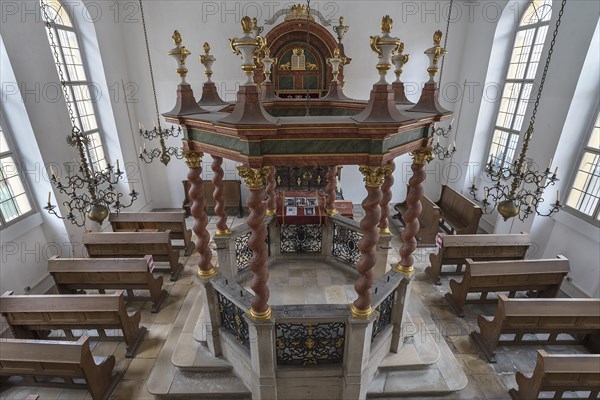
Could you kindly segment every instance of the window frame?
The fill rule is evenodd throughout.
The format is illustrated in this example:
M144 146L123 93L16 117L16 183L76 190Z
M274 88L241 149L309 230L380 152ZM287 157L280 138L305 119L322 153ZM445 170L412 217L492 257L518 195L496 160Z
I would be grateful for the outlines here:
M0 151L0 159L4 158L8 156L12 157L16 166L18 176L24 189L24 193L28 200L31 208L30 210L7 222L0 209L0 231L18 223L34 214L38 213L37 205L35 201L33 201L33 195L28 180L23 173L21 158L13 141L11 132L8 131L7 126L3 117L3 110L0 108L0 130L4 133L4 137L8 145L9 151Z
M56 48L60 61L65 84L67 88L74 118L83 133L87 138L96 133L100 141L100 145L104 158L98 161L104 162L104 166L93 160L89 145L85 147L86 157L92 173L99 172L106 168L109 164L108 154L105 149L106 147L105 139L101 133L101 122L98 116L100 114L97 106L97 102L93 100L92 82L89 80L90 74L86 59L84 50L73 18L69 12L69 8L64 6L61 0L55 0L67 16L72 26L65 25L56 21L56 18L50 22ZM59 30L71 32L75 35L81 59L82 67L86 80L72 80L70 74L62 42L60 38ZM85 130L74 88L79 86L87 88L96 125L96 129ZM48 44L55 64L56 61L52 45L47 37ZM42 10L40 9L42 20L45 24L46 21ZM46 2L46 6L52 8L51 4L46 0L38 0ZM60 77L57 70L57 76L60 83ZM56 11L58 17L60 9ZM47 35L47 29L45 26L46 34Z
M566 195L563 195L564 203L561 198L561 204L564 205L563 210L574 216L591 224L597 227L600 227L600 202L599 200L592 215L588 215L575 208L568 205L567 204L568 199L571 195L575 181L579 172L579 167L583 159L584 155L588 152L596 154L600 157L600 150L588 148L588 145L596 123L600 118L600 101L598 103L587 127L587 134L583 137L579 152L577 154L577 162L573 164L574 166L569 180L568 189Z
M506 167L510 168L514 162L522 136L522 132L527 128L525 118L529 106L532 102L532 95L535 95L535 79L538 75L540 64L543 61L541 57L549 36L549 29L552 18L552 2L550 3L551 11L551 15L549 19L545 21L539 21L533 24L523 25L523 21L534 0L530 0L524 9L514 33L510 54L504 73L504 81L502 85L501 97L495 110L487 150L488 148L486 163L490 161L489 155L493 156L492 157L494 168ZM522 79L507 78L511 67L511 62L519 33L533 28L533 36L531 46L531 50L528 55ZM512 117L510 128L506 128L498 125L498 121L507 85L520 85L513 112L511 113ZM545 26L548 27L542 46L542 50L537 64L535 76L531 78L527 78L528 73L534 53L535 41L540 29ZM526 106L521 127L518 131L514 129L515 122L519 116L519 104L522 99L523 93L527 85L533 85L529 97L525 102ZM495 141L497 131L507 134L506 142L502 148L501 157L497 157L498 151L494 154L492 151ZM511 162L507 164L506 160L507 155L510 151L510 145L512 137L516 137L515 147Z

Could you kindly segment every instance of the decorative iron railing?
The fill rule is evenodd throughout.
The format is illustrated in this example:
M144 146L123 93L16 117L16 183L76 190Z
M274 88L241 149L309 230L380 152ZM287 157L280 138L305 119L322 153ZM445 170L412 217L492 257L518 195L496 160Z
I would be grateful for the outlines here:
M332 255L344 262L355 267L361 256L358 246L359 241L363 238L363 234L344 226L334 223L333 232L333 240Z
M343 362L344 355L346 323L342 322L330 322L326 323L278 323L275 325L276 331L276 352L278 365L297 365L308 366L328 364L339 364Z
M248 348L249 348L249 332L248 325L244 317L245 312L222 294L218 292L219 309L221 320L221 326L230 332L234 337L237 342Z
M249 268L249 262L253 255L252 250L248 246L248 242L251 236L251 231L236 237L234 241L235 245L235 260L237 267L238 272L242 272ZM265 241L268 250L269 248L269 237L268 235Z
M394 305L395 291L394 289L375 309L378 314L377 318L374 320L371 341L372 342L376 341L375 340L385 329L392 321L392 310Z
M281 242L280 247L282 253L320 253L322 250L322 226L317 224L313 225L281 225Z

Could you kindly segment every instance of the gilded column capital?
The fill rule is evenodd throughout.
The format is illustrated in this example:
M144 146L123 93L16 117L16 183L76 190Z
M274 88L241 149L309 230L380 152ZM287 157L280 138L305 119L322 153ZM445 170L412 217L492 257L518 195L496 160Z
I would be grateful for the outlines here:
M373 167L363 165L359 167L359 171L364 175L364 181L366 184L366 186L373 187L381 187L384 181L385 177L390 175L391 171L389 166Z
M202 162L203 152L197 151L192 151L188 150L183 152L183 156L185 157L186 161L186 165L190 168L200 168Z
M429 163L429 162L433 160L434 156L433 155L433 149L430 147L422 147L412 152L413 162L416 164L424 165Z
M241 166L236 168L239 175L243 180L245 185L250 189L262 189L265 185L265 179L269 172L269 167L256 168L252 168L244 166Z

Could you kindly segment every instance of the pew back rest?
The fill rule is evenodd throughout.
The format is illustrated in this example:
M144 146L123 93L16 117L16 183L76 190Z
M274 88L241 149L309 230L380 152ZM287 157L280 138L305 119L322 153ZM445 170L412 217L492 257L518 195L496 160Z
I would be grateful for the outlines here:
M570 387L585 390L585 387L596 387L600 386L600 355L594 354L579 354L575 355L559 354L548 355L544 350L537 350L538 356L537 364L542 366L544 373L542 388L550 388L554 387L561 388Z
M520 234L481 234L459 235L450 235L442 234L442 246L441 250L443 258L454 259L458 258L485 259L509 258L515 259L523 259L529 247L532 243L529 233L522 233Z
M502 324L506 329L531 327L533 329L574 329L600 330L600 299L577 299L573 298L565 299L517 299L509 298L504 294L499 294L498 309L503 320Z
M57 284L64 284L84 282L89 285L98 284L103 284L115 282L126 283L146 283L148 279L148 260L153 256L147 255L142 258L124 258L118 259L96 258L62 258L54 256L48 260L48 271L53 277Z
M529 260L476 262L471 259L466 259L467 265L464 278L470 280L470 288L474 289L483 288L495 288L508 286L513 287L520 285L535 284L539 286L560 284L565 276L570 272L569 261L563 256L559 256L555 259Z
M422 206L422 211L420 217L419 215L419 220L422 226L427 227L431 226L432 224L436 224L441 216L441 211L439 207L432 201L427 197L423 196L421 200Z
M181 210L182 211L168 212L120 212L119 214L111 213L109 218L113 231L126 230L149 229L156 229L159 231L165 231L170 230L173 235L181 234L186 230L185 217L185 211Z
M83 236L83 242L87 250L90 257L108 257L112 258L120 256L142 256L148 254L153 255L156 261L165 261L157 256L164 255L169 255L173 254L173 250L170 239L170 230L163 232L86 232Z
M440 199L437 203L443 211L448 211L460 218L466 220L471 220L474 216L483 214L481 208L475 203L447 185L442 185L442 190Z

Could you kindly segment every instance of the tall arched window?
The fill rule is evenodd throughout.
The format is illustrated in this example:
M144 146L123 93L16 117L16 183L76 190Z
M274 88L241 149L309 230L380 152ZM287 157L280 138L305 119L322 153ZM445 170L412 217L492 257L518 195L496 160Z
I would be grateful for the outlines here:
M76 30L66 8L57 0L42 0L42 17L45 22L51 22L52 39L48 31L48 39L54 56L58 58L63 75L61 79L65 82L73 111L74 123L89 139L86 156L93 169L98 171L106 167L105 154L99 132L93 101L94 88L88 80L85 67L78 40ZM55 47L51 46L54 40Z
M510 167L513 161L521 129L524 121L524 117L531 97L534 81L547 34L552 11L551 0L533 0L528 7L523 16L518 27L498 113L495 126L490 151L494 165L499 166Z

